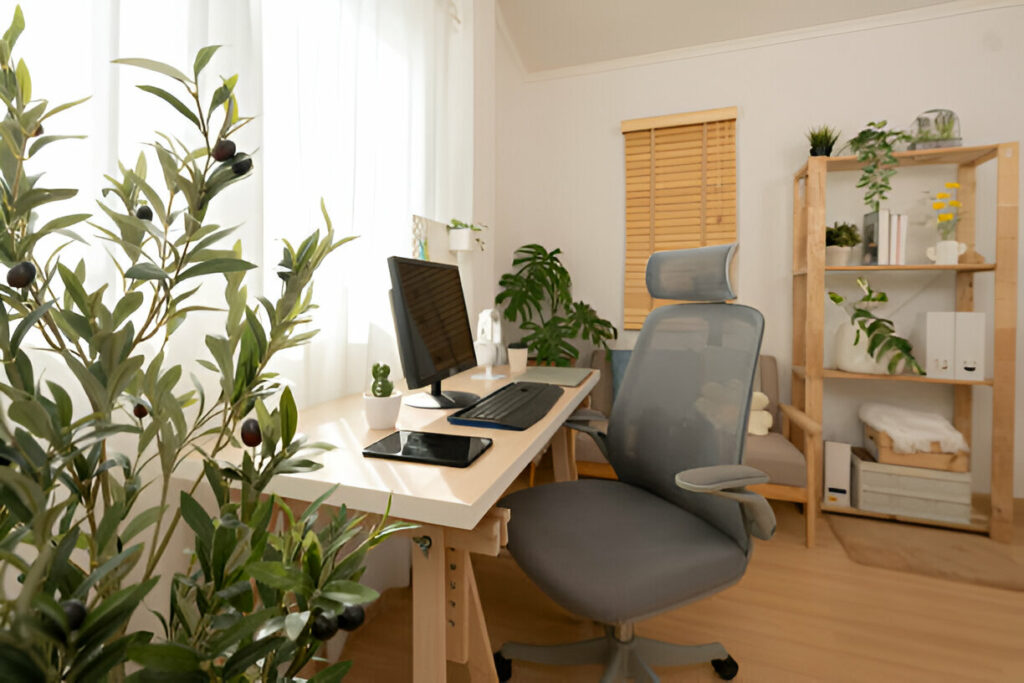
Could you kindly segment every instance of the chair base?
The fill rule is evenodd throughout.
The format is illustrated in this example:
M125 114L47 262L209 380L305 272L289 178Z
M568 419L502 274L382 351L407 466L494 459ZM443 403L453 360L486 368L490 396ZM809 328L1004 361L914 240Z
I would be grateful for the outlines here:
M713 663L716 671L723 678L733 678L736 670L729 669L730 676L725 677L721 669L728 661L734 669L738 667L719 642L701 645L677 645L639 637L622 640L616 638L613 629L608 627L604 637L571 643L552 645L533 645L518 643L505 643L499 653L504 658L541 664L570 666L574 665L605 664L605 671L600 683L610 683L632 679L640 683L657 683L659 678L650 667L655 666L684 666L707 662Z

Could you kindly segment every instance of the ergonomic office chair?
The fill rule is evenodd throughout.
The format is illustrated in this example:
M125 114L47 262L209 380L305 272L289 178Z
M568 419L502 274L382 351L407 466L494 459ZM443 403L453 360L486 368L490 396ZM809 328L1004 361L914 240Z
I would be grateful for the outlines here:
M508 549L528 576L562 607L606 625L606 637L576 643L547 646L506 643L495 657L501 680L509 680L512 660L567 665L606 663L605 683L632 677L639 681L658 681L650 666L677 666L710 661L721 678L732 679L739 667L720 643L686 647L633 636L634 622L706 597L739 581L745 570L752 548L751 535L768 540L775 531L775 519L767 500L743 487L769 481L766 474L741 464L752 383L763 330L763 316L751 307L723 303L735 296L729 271L737 245L654 253L647 264L646 285L654 298L706 302L662 306L652 311L643 325L612 410L607 436L595 434L619 480L594 479L544 485L512 493L499 504L511 509Z

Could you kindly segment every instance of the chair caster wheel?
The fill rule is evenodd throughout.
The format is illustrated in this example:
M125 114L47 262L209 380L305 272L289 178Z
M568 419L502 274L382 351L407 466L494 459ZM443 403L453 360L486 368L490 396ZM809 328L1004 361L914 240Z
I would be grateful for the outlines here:
M499 682L504 683L510 680L512 676L512 664L511 660L503 656L501 652L499 651L493 654L495 668Z
M731 655L724 659L713 659L711 663L717 675L724 680L731 680L738 674L738 664Z

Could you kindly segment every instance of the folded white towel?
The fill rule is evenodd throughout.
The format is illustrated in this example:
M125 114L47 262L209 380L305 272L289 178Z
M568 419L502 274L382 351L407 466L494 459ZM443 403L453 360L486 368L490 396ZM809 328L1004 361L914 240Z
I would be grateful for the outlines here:
M932 443L938 442L943 453L967 452L970 448L963 436L948 420L937 414L907 409L902 407L878 403L865 403L860 406L859 417L862 421L878 431L884 431L893 441L893 450L901 453L926 452L931 451Z

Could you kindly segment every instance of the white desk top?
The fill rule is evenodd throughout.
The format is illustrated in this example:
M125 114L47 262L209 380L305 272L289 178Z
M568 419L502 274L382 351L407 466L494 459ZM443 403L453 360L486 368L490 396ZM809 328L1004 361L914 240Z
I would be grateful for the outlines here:
M339 487L326 502L370 513L383 513L391 494L391 516L424 523L464 529L472 529L590 392L599 379L599 371L593 371L578 387L564 387L565 393L545 417L525 431L494 430L452 425L445 418L455 410L419 409L402 405L396 428L441 433L486 436L493 440L493 445L466 469L364 457L361 448L387 435L391 430L369 430L364 417L362 395L352 395L300 411L297 431L305 433L310 442L328 442L337 448L314 457L325 466L313 472L276 476L266 491L302 501L313 501L337 483ZM444 380L443 390L462 390L484 395L515 379L475 380L469 377L482 371L479 367ZM178 476L195 477L202 473L199 459L189 458L179 466ZM507 368L495 368L495 372L507 372Z

